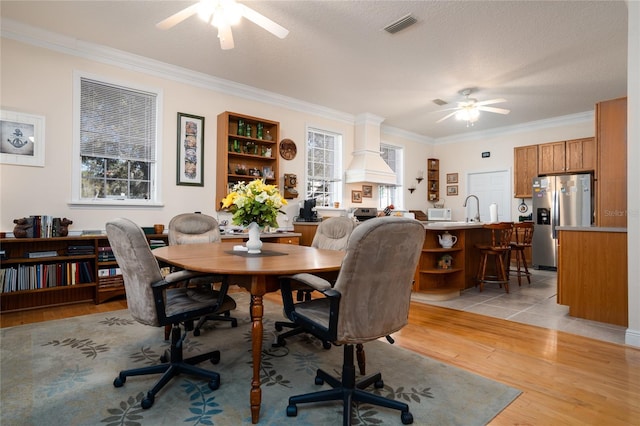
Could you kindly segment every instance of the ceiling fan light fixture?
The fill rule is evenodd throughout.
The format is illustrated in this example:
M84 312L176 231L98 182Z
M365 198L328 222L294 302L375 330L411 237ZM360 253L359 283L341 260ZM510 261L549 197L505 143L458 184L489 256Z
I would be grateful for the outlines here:
M474 106L466 106L455 113L456 120L465 121L467 122L467 127L472 126L478 120L480 113L478 109Z

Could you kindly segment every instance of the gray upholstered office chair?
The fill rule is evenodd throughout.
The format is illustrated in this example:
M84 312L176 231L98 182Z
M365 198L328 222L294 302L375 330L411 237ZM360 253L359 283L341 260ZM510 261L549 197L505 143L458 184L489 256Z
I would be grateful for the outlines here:
M204 316L230 310L235 307L235 301L226 294L226 283L216 294L198 287L194 288L175 285L203 274L185 270L172 273L163 278L159 265L150 248L144 233L140 227L128 219L120 218L106 223L107 236L123 276L127 299L128 309L134 319L143 324L158 327L172 325L170 355L161 357L162 364L121 371L114 381L115 388L123 386L128 376L133 376L163 373L159 380L141 402L141 407L148 410L153 404L157 393L175 376L181 374L188 374L208 379L210 389L214 390L219 387L220 377L218 373L194 366L200 362L209 359L215 364L220 360L220 351L214 351L183 360L182 350L187 333L193 326L194 320ZM181 323L185 329L183 334Z
M198 213L183 213L172 218L169 223L168 230L168 237L169 245L189 244L200 243L212 243L221 241L221 236L217 220L211 216ZM211 315L201 318L196 325L193 332L195 336L200 335L200 329L206 321L211 320L227 321L231 323L232 327L237 327L237 318L231 317L230 310L216 315ZM201 277L190 280L189 285L196 285L210 287L214 293L213 284L228 279L224 275L215 276ZM165 338L168 338L168 330L165 328Z
M387 336L399 330L407 323L413 279L425 237L424 225L412 219L400 217L373 218L360 225L351 233L341 269L334 285L315 275L301 274L281 278L281 284L285 313L290 320L318 336L344 348L344 357L341 379L334 378L322 370L317 370L315 384L327 382L333 389L290 397L287 412L288 416L297 416L297 404L311 402L343 400L343 425L351 424L352 403L357 401L399 410L403 424L409 424L414 421L407 404L367 392L362 390L373 383L377 389L384 386L380 372L355 382L354 345ZM301 282L323 293L325 297L294 303L292 292L292 282Z
M353 220L346 217L334 217L325 220L319 224L310 247L333 250L345 250L347 246L348 240L356 224ZM284 327L292 329L277 335L272 346L278 347L286 344L285 339L305 332L303 328L292 322L287 322L279 321L274 324L277 331L282 331ZM307 286L297 286L297 301L311 300L311 293L315 290ZM333 283L337 277L337 273L329 273L320 276ZM332 345L327 341L323 341L323 346L328 350ZM360 358L364 359L363 354Z

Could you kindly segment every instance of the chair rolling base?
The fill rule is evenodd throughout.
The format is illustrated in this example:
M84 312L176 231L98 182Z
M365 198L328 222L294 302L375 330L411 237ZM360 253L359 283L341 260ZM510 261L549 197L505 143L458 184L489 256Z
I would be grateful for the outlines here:
M141 402L141 407L146 410L153 405L156 394L174 377L180 374L189 374L195 376L204 378L209 380L208 385L211 390L215 390L219 388L220 384L220 376L218 373L197 367L194 365L209 359L214 364L218 363L220 359L220 351L214 351L192 357L187 359L183 359L182 345L186 332L183 336L180 326L176 325L172 328L171 339L170 359L163 364L121 371L116 378L113 383L115 387L119 387L123 386L128 376L136 376L162 373L162 376L152 389L148 391L146 396Z
M203 326L205 322L210 320L219 321L224 321L231 322L231 327L235 329L238 325L237 319L230 316L230 312L228 311L223 314L224 315L207 316L200 319L196 325L193 331L194 336L199 336L201 327Z
M370 393L362 390L372 384L377 388L381 388L385 385L379 372L356 382L355 377L354 350L353 345L344 345L344 360L342 370L342 381L319 369L315 379L315 384L320 385L326 382L334 389L321 391L290 397L286 413L290 417L294 417L298 414L296 404L312 402L319 402L339 400L343 400L343 426L351 425L353 403L357 401L394 409L401 410L401 420L403 424L413 424L413 417L407 404Z
M273 343L272 342L272 347L281 347L286 345L285 339L291 337L304 333L308 333L308 331L299 326L294 323L288 322L276 322L275 327L276 331L282 331L284 327L291 328L291 330L285 332L277 335ZM327 350L331 348L331 343L325 340L319 339L323 341L322 342L323 348Z

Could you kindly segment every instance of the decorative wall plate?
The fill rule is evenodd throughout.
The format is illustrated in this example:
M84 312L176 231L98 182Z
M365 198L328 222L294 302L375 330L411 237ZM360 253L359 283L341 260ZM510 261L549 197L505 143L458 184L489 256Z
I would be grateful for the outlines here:
M280 154L283 159L290 160L294 159L297 153L297 148L294 142L290 139L285 138L280 142L279 146L279 150Z

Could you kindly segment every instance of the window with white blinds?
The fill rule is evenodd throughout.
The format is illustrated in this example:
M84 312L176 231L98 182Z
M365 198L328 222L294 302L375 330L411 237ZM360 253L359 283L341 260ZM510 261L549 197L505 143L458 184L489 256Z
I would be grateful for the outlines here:
M380 144L381 156L386 163L395 172L397 179L397 186L389 186L383 185L379 186L379 208L383 209L392 204L397 209L402 209L404 203L401 189L402 181L402 170L403 152L402 148L384 144Z
M156 185L158 107L158 93L126 87L82 77L80 79L79 113L80 199L105 200L148 200L155 201Z

